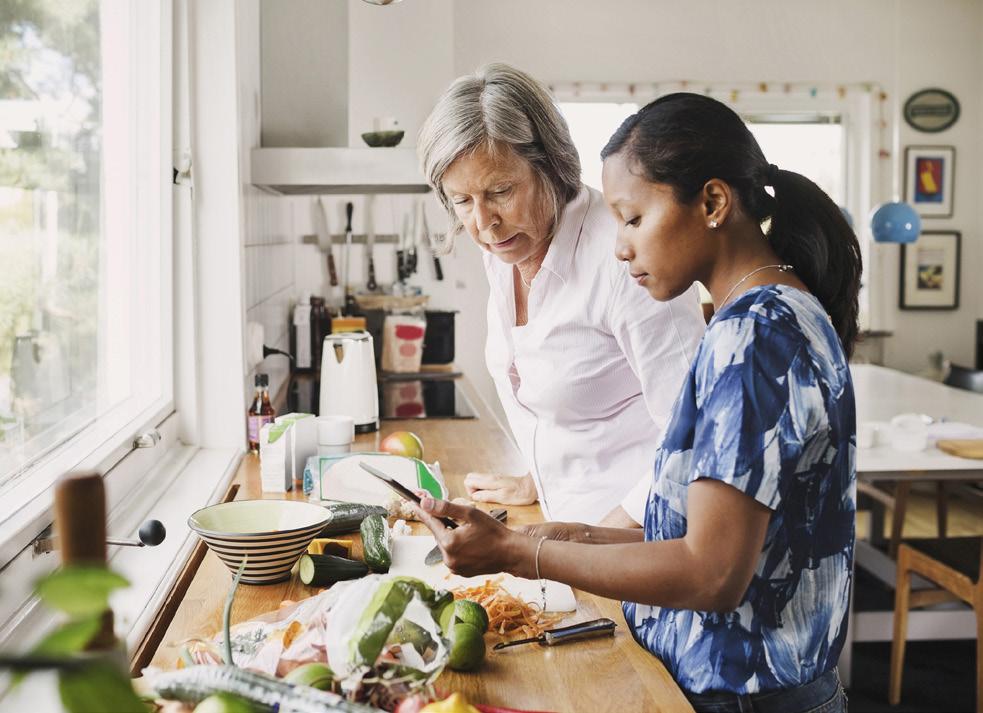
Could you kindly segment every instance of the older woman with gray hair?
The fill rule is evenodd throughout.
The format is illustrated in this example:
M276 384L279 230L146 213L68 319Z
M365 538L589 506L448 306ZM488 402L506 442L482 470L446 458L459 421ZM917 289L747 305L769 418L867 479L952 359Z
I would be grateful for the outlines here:
M486 360L516 442L529 468L526 474L470 473L464 482L473 500L513 504L539 502L547 519L622 525L642 521L657 443L705 326L694 288L668 303L654 302L614 256L617 226L598 191L581 184L579 157L564 119L544 88L527 74L503 64L492 64L455 81L440 99L421 130L418 145L427 180L449 213L451 238L466 232L481 250L490 287Z

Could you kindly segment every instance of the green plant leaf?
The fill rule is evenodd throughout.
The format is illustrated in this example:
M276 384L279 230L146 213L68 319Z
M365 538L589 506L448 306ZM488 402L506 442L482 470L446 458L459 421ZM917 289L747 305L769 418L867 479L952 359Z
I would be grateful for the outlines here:
M91 713L96 710L105 713L147 713L151 709L136 695L128 675L121 669L103 660L77 669L59 672L59 694L65 709L71 713Z
M85 647L100 630L101 622L101 617L97 616L92 618L88 618L69 622L52 632L47 636L31 651L31 655L38 656L53 657L75 653L82 651ZM16 687L26 675L24 671L14 673L11 678L11 688Z
M91 617L100 614L107 609L110 594L117 589L129 586L129 582L123 577L103 567L87 566L66 566L40 580L36 586L36 593L47 606L64 612L73 618Z

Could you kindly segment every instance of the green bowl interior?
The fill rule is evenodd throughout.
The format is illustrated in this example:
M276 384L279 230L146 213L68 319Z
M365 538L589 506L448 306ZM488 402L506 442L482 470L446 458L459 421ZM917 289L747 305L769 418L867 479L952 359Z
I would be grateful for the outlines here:
M245 535L294 531L306 529L325 522L328 518L328 512L322 506L300 501L276 500L248 500L217 504L195 512L189 519L189 525L196 530L209 533L232 535L238 534Z
M396 146L402 139L404 135L404 130L391 130L385 131L366 132L361 135L364 141L371 147Z

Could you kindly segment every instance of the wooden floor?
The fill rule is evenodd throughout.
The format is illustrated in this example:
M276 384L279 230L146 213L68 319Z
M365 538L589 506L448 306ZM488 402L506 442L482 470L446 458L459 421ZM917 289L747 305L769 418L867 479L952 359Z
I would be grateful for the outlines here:
M937 537L935 490L919 490L910 492L903 533L905 537ZM965 498L949 496L948 536L956 536L983 535L983 497ZM859 512L857 518L857 538L866 538L869 530L869 512ZM891 517L890 512L885 518L885 537L890 537Z

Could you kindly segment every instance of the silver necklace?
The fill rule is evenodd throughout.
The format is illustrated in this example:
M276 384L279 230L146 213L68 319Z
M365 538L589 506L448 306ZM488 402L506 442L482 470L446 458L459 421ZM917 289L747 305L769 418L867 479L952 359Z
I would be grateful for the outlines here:
M794 271L794 266L790 264L773 264L757 268L748 273L739 280L730 290L722 301L719 308L714 311L719 311L723 306L727 304L730 297L738 287L748 279L757 273L765 270L774 268L782 272L787 272Z

